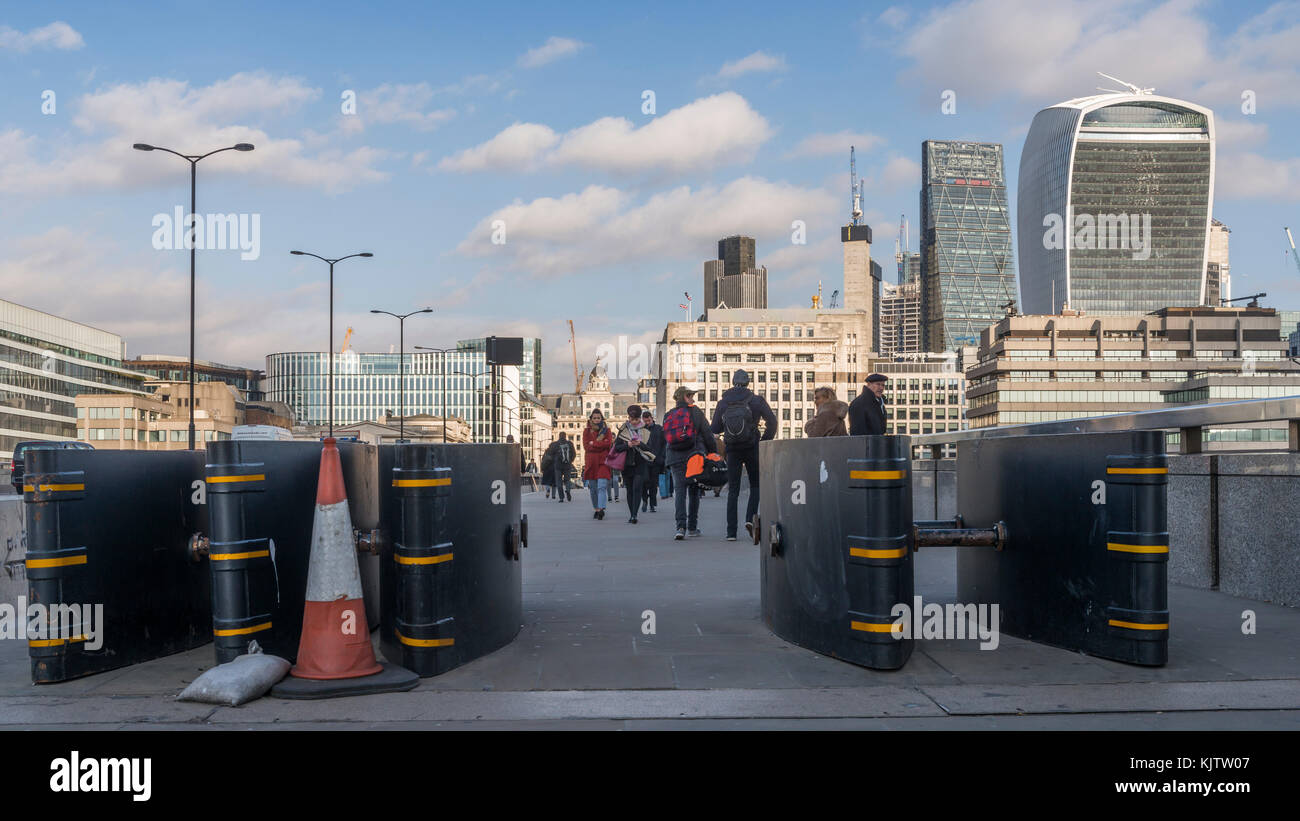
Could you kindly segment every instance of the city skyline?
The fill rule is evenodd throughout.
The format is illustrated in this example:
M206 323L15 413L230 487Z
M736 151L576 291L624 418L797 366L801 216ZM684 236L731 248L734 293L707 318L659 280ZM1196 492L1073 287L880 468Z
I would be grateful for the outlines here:
M192 11L186 20L210 31L203 43L186 42L182 20L154 20L147 40L141 12L81 5L13 10L1 21L0 53L12 80L0 93L0 182L7 220L0 283L13 301L123 335L130 356L185 351L186 253L153 247L156 217L186 203L185 166L129 150L137 140L197 152L248 139L257 150L208 159L198 174L198 213L258 215L259 258L228 249L198 255L198 358L261 369L269 352L325 348L325 283L320 271L288 256L289 248L375 252L365 271L339 269L334 348L350 326L356 350L384 351L397 342L397 330L367 315L376 305L434 305L438 318L407 341L442 345L487 334L541 337L545 367L557 379L570 370L565 319L576 320L580 362L590 367L598 345L622 335L650 345L678 314L681 293L699 287L699 260L712 255L718 237L745 233L763 246L772 308L807 307L819 279L837 284L842 272L837 230L849 218L848 145L856 145L875 260L890 265L900 212L916 226L922 140L966 139L1003 144L1008 188L1014 192L1022 145L1034 112L1065 99L1094 93L1097 69L1215 110L1220 142L1214 216L1232 228L1234 295L1268 291L1268 306L1300 306L1300 280L1284 254L1282 227L1298 209L1300 162L1284 138L1296 128L1299 69L1279 12L1266 4L1204 9L1117 2L1106 9L1132 16L1124 27L1089 18L1079 4L1028 14L1021 3L871 6L846 27L836 6L796 10L773 6L741 22L743 49L704 48L710 34L680 22L636 13L533 10L441 20L433 10L403 11L402 18L359 23L344 34L307 16L273 9L250 31L251 5ZM1007 37L996 49L968 33L1029 26L1074 20L1078 31L1044 40L1061 54L1049 60ZM621 310L615 283L626 273L653 295L634 312ZM1176 31L1179 51L1127 48L1127 44ZM485 53L464 32L477 25L498 32L500 47ZM874 78L854 85L861 104L844 105L845 76ZM491 244L494 220L505 221L506 244ZM1257 96L1257 114L1240 113L1247 89ZM795 219L805 224L807 245L791 243ZM55 92L53 112L42 114L46 90ZM342 113L352 91L358 114ZM682 54L665 61L667 41ZM948 90L956 113L942 113Z

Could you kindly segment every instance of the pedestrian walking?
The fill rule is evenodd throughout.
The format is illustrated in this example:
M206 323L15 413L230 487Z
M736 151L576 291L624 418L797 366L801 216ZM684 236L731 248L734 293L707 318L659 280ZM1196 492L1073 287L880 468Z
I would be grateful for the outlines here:
M886 412L883 397L887 377L879 373L872 373L867 377L864 391L850 403L848 413L849 434L854 436L869 435L884 435L886 431Z
M687 536L697 537L702 534L697 525L701 489L696 483L686 478L687 462L692 455L698 453L708 454L718 452L717 442L702 411L694 403L695 390L681 385L674 393L675 407L666 414L663 425L665 442L665 466L671 473L674 492L675 524L675 540L681 540Z
M662 426L655 423L652 411L645 409L642 413L642 419L649 433L650 449L655 455L654 461L650 463L644 490L641 508L642 512L657 512L657 507L659 496L659 477L664 471L663 465L666 449Z
M837 399L834 390L829 387L819 387L814 392L815 415L806 422L804 428L805 435L809 438L835 436L848 436L845 420L850 405Z
M573 469L573 464L575 453L572 443L568 441L566 432L561 431L558 435L558 439L551 444L543 458L544 465L549 457L551 464L551 469L546 475L551 478L554 489L554 494L558 502L571 501L571 493L568 486L568 478Z
M633 404L628 407L628 419L620 428L616 438L613 452L625 454L625 460L622 472L630 515L629 523L638 523L638 514L650 465L656 458L650 446L650 434L642 418L641 406Z
M711 430L715 434L722 434L728 473L728 491L726 517L726 539L733 542L737 537L737 517L742 467L747 475L749 488L746 512L746 529L750 530L759 506L759 441L774 439L777 432L777 420L764 398L752 392L748 387L750 380L748 373L742 369L734 373L732 380L733 387L723 393L715 409ZM765 424L760 435L758 424L760 420Z
M589 491L593 508L593 518L602 520L605 516L609 483L612 477L611 468L605 463L613 445L613 434L606 424L601 409L594 409L589 416L587 425L583 432L584 466L582 477Z

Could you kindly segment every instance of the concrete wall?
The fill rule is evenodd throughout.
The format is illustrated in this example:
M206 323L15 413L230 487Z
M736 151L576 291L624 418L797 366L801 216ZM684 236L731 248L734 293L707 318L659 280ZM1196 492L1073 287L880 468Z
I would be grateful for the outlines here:
M923 459L912 461L913 518L917 520L953 518L957 513L956 459L933 460Z
M21 495L2 495L0 499L0 603L16 604L17 597L27 595L27 584L24 561L26 553L26 544L23 503Z

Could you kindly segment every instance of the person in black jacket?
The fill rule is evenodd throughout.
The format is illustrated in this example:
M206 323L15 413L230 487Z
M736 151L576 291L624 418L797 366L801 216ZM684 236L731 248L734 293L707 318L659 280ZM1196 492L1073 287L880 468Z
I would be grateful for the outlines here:
M886 415L883 397L887 377L878 373L872 373L867 377L865 390L850 404L848 413L849 435L853 436L872 435L884 435L886 431Z
M626 453L622 475L627 492L627 499L630 515L628 522L634 524L638 522L637 514L642 503L644 488L650 469L650 465L657 460L650 443L650 432L642 418L642 409L635 404L628 407L628 420L620 427L613 446L613 453Z
M644 409L642 413L642 418L649 433L650 439L650 448L656 458L654 462L650 463L642 505L642 512L657 512L658 490L659 477L663 472L666 446L662 426L655 423L652 411Z
M723 434L728 472L728 492L726 518L726 540L736 541L738 504L742 466L747 473L749 484L746 518L747 528L756 516L760 500L758 446L760 441L773 439L777 432L777 419L764 398L753 393L748 387L750 378L744 369L735 372L732 379L733 387L724 392L715 409L711 430L715 434ZM760 437L758 426L761 419L766 427Z

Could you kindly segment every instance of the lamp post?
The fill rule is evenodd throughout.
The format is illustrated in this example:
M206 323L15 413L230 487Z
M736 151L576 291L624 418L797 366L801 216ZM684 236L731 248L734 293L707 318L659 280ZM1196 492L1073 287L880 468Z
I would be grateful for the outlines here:
M328 357L328 423L329 437L333 437L334 406L333 397L334 388L333 367L334 360L333 345L333 296L334 264L353 257L371 258L373 254L369 252L363 252L351 254L344 257L331 259L308 252L292 250L291 255L304 255L313 257L328 263L330 272L329 277L329 345L327 349Z
M399 443L404 441L404 325L405 319L416 314L425 313L432 313L432 308L428 307L400 315L387 311L372 309L370 313L379 314L386 314L399 319Z
M468 376L476 379L482 377L495 377L503 379L513 387L522 398L522 392L517 383L501 374L494 374L492 370L473 373L459 371L451 371L452 374ZM499 431L496 422L495 414L491 420L490 441L496 442ZM476 392L481 391L487 391L491 397L495 408L496 392L495 387L485 389L475 388ZM477 415L477 402L476 404L476 419ZM495 378L492 383L495 386Z
M186 155L170 149L142 143L135 143L133 149L147 152L157 150L173 154L189 162L191 167L191 198L189 242L190 250L190 327L188 380L189 384L189 407L188 450L194 450L196 436L194 408L195 318L195 302L196 232L197 228L196 207L196 168L199 161L214 154L229 150L245 152L255 150L251 143L242 143L208 152L202 155Z
M446 377L447 373L446 368L446 355L449 351L458 350L457 348L448 349L422 346L414 346L416 350L422 350L442 353L442 360L440 370L440 390L442 398L442 428L443 442L446 443L446 427L447 413L446 406L447 392Z

